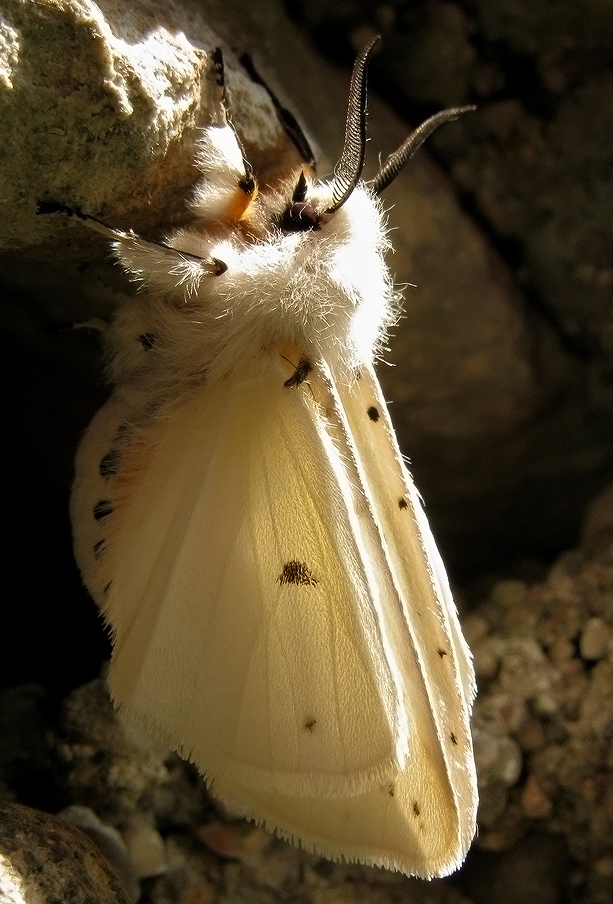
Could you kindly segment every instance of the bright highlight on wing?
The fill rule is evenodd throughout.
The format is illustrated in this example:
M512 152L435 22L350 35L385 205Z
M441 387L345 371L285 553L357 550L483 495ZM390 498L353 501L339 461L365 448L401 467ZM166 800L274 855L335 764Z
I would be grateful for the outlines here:
M395 314L390 278L382 257L387 245L379 203L371 189L359 181L363 148L353 146L356 130L348 128L341 173L331 182L314 182L306 167L260 192L225 113L222 89L216 123L203 131L198 161L206 179L193 204L203 227L156 244L127 233L113 233L120 260L151 289L120 310L112 326L114 394L92 423L78 452L72 506L76 555L85 580L113 631L114 646L109 678L114 703L130 718L194 761L217 795L247 816L323 855L375 864L426 877L446 874L461 864L475 832L477 798L469 719L475 689L473 671L443 567L413 484L403 462L371 362ZM370 48L359 57L354 73L349 115L364 121L363 78ZM223 90L222 59L217 52L212 71ZM381 185L398 164L396 157L382 168Z

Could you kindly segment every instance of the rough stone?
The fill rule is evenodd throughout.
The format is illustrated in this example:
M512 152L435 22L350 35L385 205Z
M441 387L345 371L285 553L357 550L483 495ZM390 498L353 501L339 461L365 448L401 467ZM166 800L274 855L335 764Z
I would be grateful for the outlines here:
M79 829L46 813L14 803L0 801L0 898L4 904L54 904L59 901L74 904L130 904L124 886L98 846Z

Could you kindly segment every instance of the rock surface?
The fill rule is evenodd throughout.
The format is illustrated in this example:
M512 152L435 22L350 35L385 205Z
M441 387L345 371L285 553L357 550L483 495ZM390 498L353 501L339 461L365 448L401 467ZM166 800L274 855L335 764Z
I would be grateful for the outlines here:
M130 904L125 889L99 848L80 830L46 813L8 802L0 802L0 900L5 904L106 904Z

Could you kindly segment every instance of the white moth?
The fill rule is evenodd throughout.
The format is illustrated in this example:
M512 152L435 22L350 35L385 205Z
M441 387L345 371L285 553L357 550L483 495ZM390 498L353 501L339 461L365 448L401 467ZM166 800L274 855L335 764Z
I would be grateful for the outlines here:
M360 181L365 145L365 72L372 45L358 56L352 79L345 147L332 179L315 181L307 165L259 189L226 113L220 52L213 53L219 96L217 121L202 130L197 161L203 177L192 205L196 224L159 244L105 227L124 266L146 289L120 310L111 326L113 395L91 423L77 455L72 511L76 556L85 581L112 629L114 646L108 682L119 710L195 763L217 797L242 814L325 856L384 866L425 877L446 875L461 864L475 832L477 793L469 721L475 686L470 654L462 635L446 574L393 431L373 364L396 313L391 277L382 257L388 246L379 195L435 126L463 112L448 109L429 120L391 157L371 184Z

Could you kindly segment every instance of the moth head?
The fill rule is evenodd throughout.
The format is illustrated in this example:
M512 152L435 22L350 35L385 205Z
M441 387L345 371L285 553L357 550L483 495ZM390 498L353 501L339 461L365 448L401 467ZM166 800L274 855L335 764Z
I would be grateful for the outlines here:
M298 177L290 203L280 219L279 227L288 232L298 232L318 229L346 203L360 182L365 159L367 104L366 74L370 59L381 39L377 35L359 54L354 65L350 86L344 145L332 177L316 181L310 186L303 170ZM374 194L379 194L388 187L433 131L444 123L454 120L464 113L475 109L474 105L450 108L433 115L412 132L398 149L389 156L374 178L365 183Z
M316 202L310 185L304 170L301 170L292 195L291 202L280 218L279 225L284 232L302 232L319 229L321 225L322 216L320 206Z
M377 35L358 55L352 73L342 153L330 177L315 180L310 160L288 178L282 178L280 187L265 186L259 194L255 176L230 117L227 105L222 53L218 49L212 52L214 87L213 121L201 131L196 162L203 178L198 184L191 205L196 221L194 228L177 232L161 243L148 241L133 233L110 228L95 218L61 204L50 206L77 215L85 223L113 240L116 253L128 271L136 277L163 291L179 291L190 296L197 291L203 277L221 277L229 268L233 250L226 241L222 253L218 247L220 232L225 230L227 237L238 236L246 245L276 234L277 229L286 234L315 232L334 219L347 203L358 186L362 186L361 197L378 195L392 182L432 132L439 126L475 108L471 106L449 108L433 115L412 132L397 150L389 156L373 179L363 183L361 178L365 159L367 99L366 78L368 63L380 39ZM354 218L363 234L365 229L363 208Z

